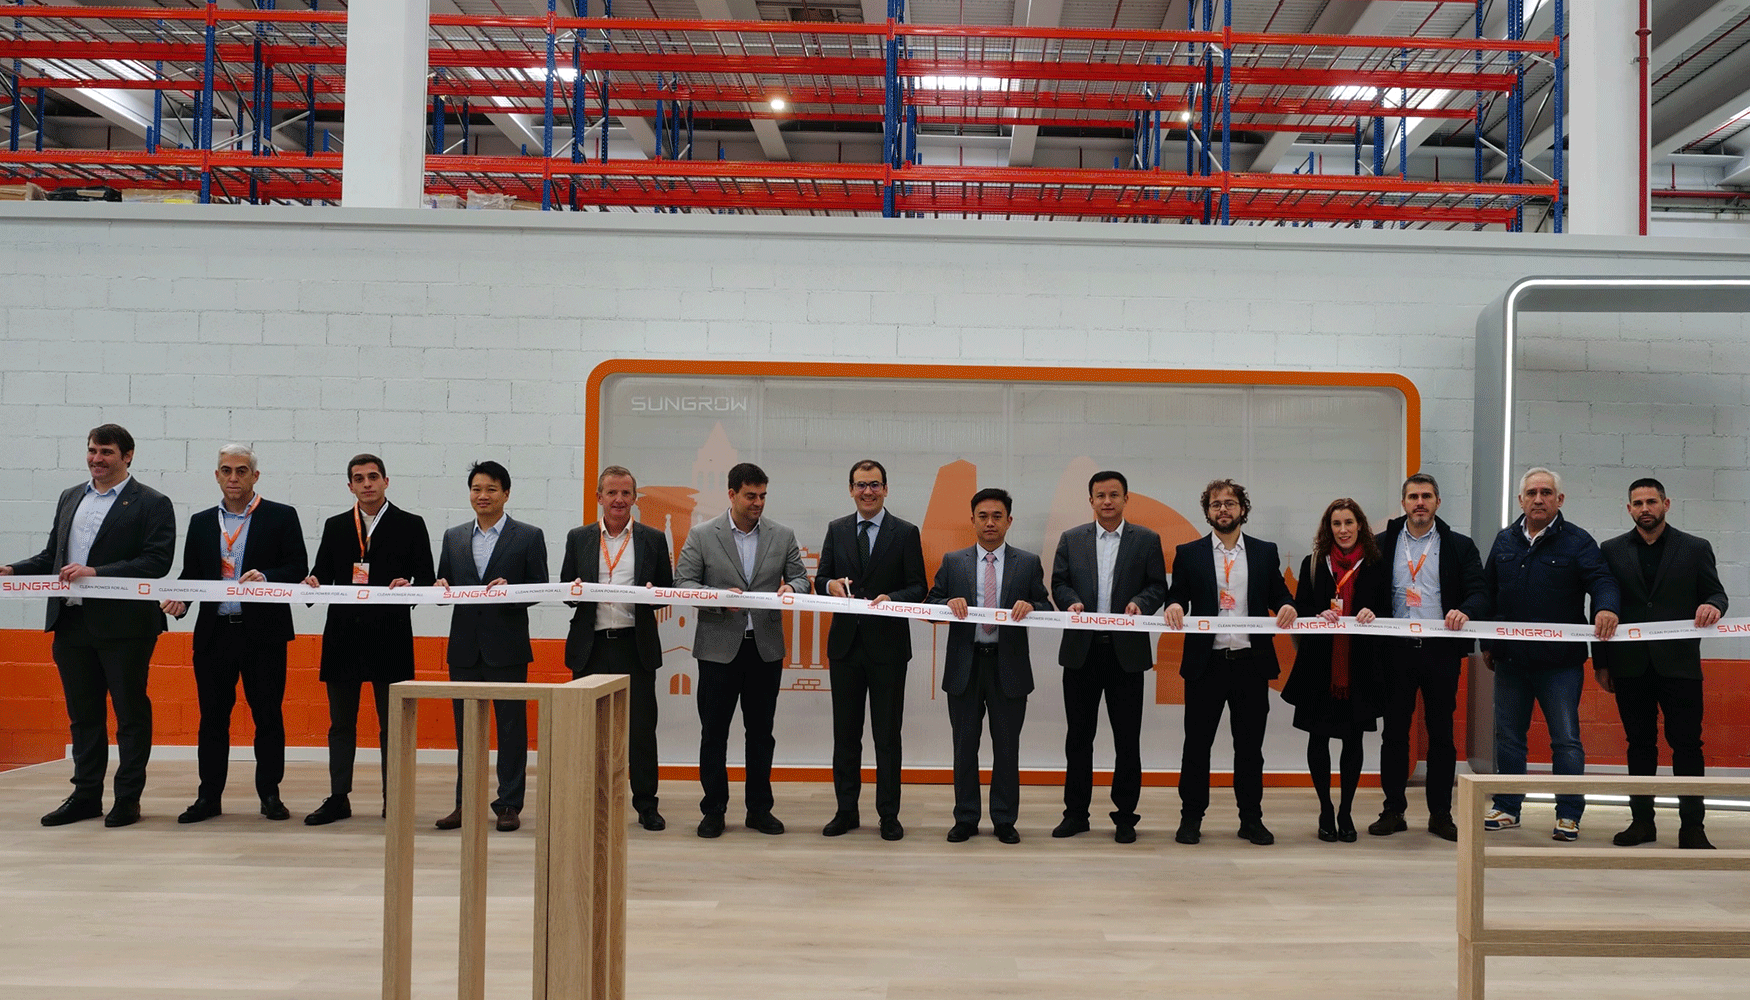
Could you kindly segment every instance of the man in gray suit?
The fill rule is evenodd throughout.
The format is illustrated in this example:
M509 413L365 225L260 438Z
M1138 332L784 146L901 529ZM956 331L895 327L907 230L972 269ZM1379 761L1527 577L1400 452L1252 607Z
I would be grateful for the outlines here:
M108 764L107 699L114 707L119 758L114 784L114 804L105 819L106 827L121 827L137 822L152 738L152 711L147 689L149 663L159 634L166 630L166 616L155 601L66 598L49 599L45 630L54 633L52 649L66 699L74 764L73 794L40 821L46 826L58 826L102 815L102 792ZM63 583L96 576L158 579L170 572L175 542L174 510L168 498L131 478L130 468L135 446L131 433L117 424L103 424L88 433L87 464L91 479L62 492L45 549L36 556L0 568L0 575L58 575Z
M990 806L995 835L1004 844L1018 843L1018 746L1028 695L1033 689L1028 630L1016 626L958 623L950 625L942 686L947 695L953 737L954 823L946 839L957 844L977 834L980 815L979 746L987 710L993 748ZM988 488L974 494L971 503L976 545L945 555L927 600L945 606L963 620L969 606L1009 608L1012 620L1020 621L1038 607L1052 609L1039 556L1004 544L1012 520L1012 499L1005 490Z
M1670 501L1658 479L1642 478L1630 485L1627 509L1636 527L1600 545L1604 560L1621 589L1622 624L1692 618L1696 627L1712 627L1729 607L1710 542L1666 524ZM1658 717L1662 713L1675 776L1704 774L1702 747L1703 686L1699 638L1632 643L1598 643L1592 647L1596 679L1604 689L1614 693L1627 739L1627 762L1630 775L1652 775L1658 770ZM1698 795L1679 799L1679 848L1712 849L1704 828L1704 802ZM1631 797L1631 825L1612 838L1618 846L1632 846L1657 840L1652 796Z
M1142 772L1140 742L1144 700L1143 673L1152 668L1154 635L1144 632L1065 629L1059 652L1067 726L1065 740L1066 765L1063 818L1052 834L1060 839L1088 831L1092 793L1093 751L1101 699L1105 699L1115 752L1111 792L1116 842L1135 842ZM1060 536L1051 576L1054 602L1069 613L1102 616L1153 614L1161 605L1168 587L1160 538L1152 529L1124 521L1128 481L1120 471L1099 471L1089 480L1089 502L1096 520L1067 530Z
M446 529L440 548L437 587L484 587L548 582L547 554L542 529L508 517L504 510L510 494L511 478L500 462L488 461L474 464L469 471L470 503L476 514L475 520ZM447 656L450 680L526 683L532 653L526 604L469 604L457 604L452 613ZM492 805L498 831L518 830L524 799L528 745L526 701L494 701L498 740L498 793ZM461 780L462 702L453 702L458 750L458 775L455 811L435 823L438 829L455 829L461 825Z
M785 825L772 815L771 767L775 743L772 730L785 650L780 611L697 606L693 650L699 669L696 697L702 727L699 765L703 795L698 836L708 838L721 836L728 804L727 741L736 706L740 702L745 733L745 799L748 827L772 835L783 834ZM785 594L809 588L793 530L762 517L767 495L768 476L755 464L739 463L727 473L729 509L723 514L690 530L682 548L675 575L676 586Z

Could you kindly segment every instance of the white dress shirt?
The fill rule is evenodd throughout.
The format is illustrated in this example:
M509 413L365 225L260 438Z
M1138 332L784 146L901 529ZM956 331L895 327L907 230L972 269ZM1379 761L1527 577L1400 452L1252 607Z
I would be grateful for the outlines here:
M1232 595L1234 606L1230 608L1219 608L1216 617L1246 617L1250 615L1248 599L1249 575L1243 532L1237 539L1233 549L1226 549L1212 532L1211 536L1218 595L1224 591ZM1251 648L1250 635L1225 632L1217 634L1213 642L1214 648L1238 650Z

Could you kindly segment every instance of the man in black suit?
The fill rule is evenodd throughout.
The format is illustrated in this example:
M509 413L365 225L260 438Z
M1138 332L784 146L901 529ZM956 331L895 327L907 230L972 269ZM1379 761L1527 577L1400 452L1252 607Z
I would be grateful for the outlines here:
M290 604L207 600L199 610L193 637L193 667L199 703L198 762L200 782L196 800L178 818L179 823L195 823L222 814L222 797L228 773L231 718L240 678L254 726L255 785L262 815L273 821L291 818L278 793L285 768L285 734L282 705L286 686L287 645L294 635ZM187 532L181 579L229 581L240 585L300 582L308 573L306 549L296 509L260 497L255 488L260 476L254 451L241 443L221 448L215 473L223 503L193 515ZM162 610L180 619L189 610L186 602L165 601Z
M1716 624L1728 607L1710 543L1666 523L1670 502L1660 481L1643 477L1630 485L1627 509L1636 526L1630 531L1606 541L1599 548L1621 591L1622 624L1692 618L1697 628ZM1627 738L1627 762L1630 775L1656 775L1658 766L1658 715L1664 714L1665 738L1671 750L1673 775L1704 775L1702 747L1703 686L1699 638L1664 641L1593 645L1595 675L1601 686L1614 693ZM1704 828L1704 803L1699 796L1684 796L1679 801L1679 848L1712 849ZM1657 840L1652 796L1631 797L1631 824L1612 839L1618 846L1632 846Z
M1135 842L1142 769L1140 743L1144 694L1143 673L1153 666L1151 633L1065 629L1059 652L1067 729L1065 740L1066 768L1063 817L1052 837L1065 838L1088 830L1092 792L1093 749L1100 703L1104 695L1115 751L1111 793L1116 842ZM1127 479L1118 471L1096 472L1089 481L1089 502L1096 520L1064 532L1055 551L1051 590L1055 604L1071 614L1112 615L1151 615L1161 606L1167 587L1161 541L1156 531L1125 522L1123 515L1128 500Z
M990 812L996 837L1004 844L1018 844L1019 738L1025 715L1027 696L1034 688L1027 628L962 622L950 625L943 677L953 735L954 823L946 839L957 844L977 834L980 815L979 743L988 710L992 745ZM926 600L945 605L962 620L969 606L1009 609L1009 617L1018 622L1037 608L1053 609L1038 555L1004 544L1012 520L1012 498L1005 490L988 488L975 493L970 504L977 544L945 556Z
M876 758L876 803L882 839L894 842L905 835L898 818L901 797L902 727L907 667L912 653L910 620L852 614L834 614L827 642L833 714L835 814L822 831L826 837L839 836L858 827L865 699ZM816 593L871 601L917 602L927 593L920 529L885 510L888 487L884 465L868 458L856 463L849 473L850 491L857 512L829 522L813 585Z
M330 721L327 737L331 794L303 821L308 825L324 825L349 817L361 690L366 681L372 685L380 748L386 745L389 684L414 678L414 649L410 605L330 604L325 618L319 677L326 687ZM380 587L429 586L435 580L429 535L423 519L390 503L386 496L389 480L383 459L365 452L350 459L347 469L348 490L355 496L354 508L326 520L307 586L351 585Z
M1428 831L1453 842L1459 836L1450 812L1456 761L1453 720L1462 665L1474 646L1474 640L1425 636L1383 639L1393 658L1381 743L1380 774L1385 804L1378 820L1367 828L1371 835L1382 836L1406 830L1407 784L1411 766L1409 736L1419 689L1421 693L1428 744L1428 765L1425 796L1429 812ZM1471 618L1487 615L1488 604L1479 552L1472 539L1451 529L1436 513L1441 503L1436 480L1419 472L1406 479L1400 492L1404 516L1391 520L1378 538L1379 550L1393 566L1393 617L1439 622L1446 630L1461 630Z
M438 587L484 587L549 582L543 530L505 515L512 480L502 464L488 460L471 466L468 479L474 520L445 530L438 565ZM528 604L465 603L453 607L447 652L450 680L527 683L528 664L534 659L528 621ZM498 793L491 805L499 832L518 830L524 801L528 746L526 701L496 700ZM455 811L435 823L438 829L455 829L461 826L463 708L460 699L453 702L458 757Z
M167 626L162 609L148 601L68 597L48 600L45 631L53 632L52 653L60 675L67 706L74 763L73 794L40 820L44 826L56 826L103 815L102 794L108 763L107 699L114 709L119 760L114 783L114 801L104 825L117 828L137 822L152 738L152 711L147 688L149 664L158 636ZM96 576L158 579L169 572L174 553L174 510L168 498L131 478L130 467L136 443L121 425L103 423L88 434L86 462L91 479L61 493L46 546L38 555L0 568L0 575L58 575L63 583Z
M633 803L640 825L655 832L664 829L667 823L658 811L657 699L654 677L663 660L655 607L649 604L570 602L575 609L565 645L565 662L575 678L593 674L627 674L630 682L629 743L629 773ZM599 522L571 529L567 536L560 576L562 580L630 586L673 587L672 564L667 540L659 530L630 520L637 493L636 479L628 469L618 465L606 467L598 477L597 501L601 511Z
M1197 633L1186 636L1180 670L1185 682L1185 733L1179 789L1183 812L1175 840L1194 845L1201 840L1201 822L1209 803L1210 754L1224 707L1231 708L1230 727L1234 749L1234 790L1240 821L1238 836L1260 846L1274 843L1274 837L1261 821L1263 745L1269 705L1269 681L1280 673L1272 634ZM1209 482L1200 499L1212 535L1177 547L1164 621L1170 628L1181 629L1186 612L1201 616L1240 617L1275 615L1279 628L1290 628L1297 614L1283 577L1276 544L1241 535L1251 507L1246 489L1229 478Z

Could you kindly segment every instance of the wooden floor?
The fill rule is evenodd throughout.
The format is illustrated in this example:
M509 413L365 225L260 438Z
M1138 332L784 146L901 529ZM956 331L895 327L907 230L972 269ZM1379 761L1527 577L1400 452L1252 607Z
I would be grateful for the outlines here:
M1279 842L1265 849L1238 840L1224 789L1196 848L1173 843L1177 801L1171 789L1145 789L1138 843L1117 846L1102 816L1092 833L1061 841L1048 836L1058 817L1055 789L1023 788L1022 844L1003 846L988 833L960 846L945 843L952 793L945 785L906 788L904 842L883 843L872 826L830 841L817 832L833 811L830 786L779 784L777 812L791 832L771 838L732 825L718 842L694 837L696 787L665 785L666 833L630 833L628 995L639 998L1223 998L1450 998L1455 992L1454 849L1420 830L1351 844L1317 842L1310 791L1269 790L1265 815ZM283 791L297 818L273 824L255 814L249 765L233 764L230 813L198 825L178 826L174 817L193 798L193 762L155 762L141 824L109 831L96 820L48 830L37 819L65 796L70 765L61 761L0 774L0 998L370 998L380 990L382 827L375 793L353 797L366 814L322 829L299 823L327 787L322 764L292 764ZM1746 880L1714 873L1491 874L1493 911L1750 923ZM1649 995L1741 999L1750 962L1494 959L1489 967L1490 997L1636 999ZM421 770L416 997L455 996L456 836L428 825L449 808L451 772L431 765ZM532 839L527 831L494 835L489 997L528 997ZM1708 827L1719 847L1750 848L1750 814L1715 812ZM1627 820L1625 808L1592 807L1581 843L1602 847ZM1526 829L1499 835L1525 845L1547 845L1552 806L1530 804ZM1364 790L1356 815L1364 825L1379 810L1378 790ZM1661 811L1663 838L1675 839L1676 818ZM361 768L361 786L371 788L375 770Z

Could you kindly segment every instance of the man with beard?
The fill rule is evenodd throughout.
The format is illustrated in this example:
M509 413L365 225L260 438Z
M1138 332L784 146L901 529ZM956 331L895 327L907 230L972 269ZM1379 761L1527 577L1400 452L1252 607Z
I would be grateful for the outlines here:
M1224 708L1231 708L1230 727L1234 749L1233 787L1240 820L1238 836L1260 846L1274 844L1273 834L1262 824L1263 744L1269 705L1269 681L1280 675L1272 634L1197 633L1186 636L1180 671L1185 683L1185 732L1179 788L1183 814L1175 838L1181 844L1197 844L1201 838L1201 823L1209 803L1210 754ZM1164 617L1168 627L1181 630L1186 613L1223 618L1275 615L1278 628L1289 629L1297 615L1282 573L1276 544L1241 534L1252 504L1244 487L1228 478L1210 482L1201 496L1201 506L1212 529L1209 537L1177 546Z
M1630 485L1627 508L1635 528L1601 544L1602 555L1622 593L1622 622L1674 621L1692 616L1697 628L1713 626L1728 608L1710 543L1667 524L1670 501L1658 479L1640 478ZM1594 670L1601 686L1614 693L1628 743L1627 760L1630 775L1650 775L1658 772L1658 716L1663 712L1666 741L1671 750L1673 775L1703 775L1702 739L1703 689L1699 638L1600 646L1595 649ZM1657 840L1652 796L1631 797L1631 825L1613 838L1618 846L1632 846ZM1679 848L1712 849L1704 829L1704 801L1696 795L1680 798Z
M1419 690L1421 694L1428 744L1426 792L1429 831L1451 842L1458 838L1451 814L1452 789L1456 765L1453 720L1462 665L1475 643L1469 639L1426 636L1384 638L1393 664L1389 677L1380 755L1380 777L1385 802L1378 820L1368 827L1369 834L1383 836L1406 830L1407 784L1411 766L1409 737ZM1392 617L1439 621L1447 630L1458 630L1487 610L1480 557L1473 540L1451 529L1437 514L1441 501L1435 477L1420 472L1407 478L1400 493L1404 516L1390 521L1378 538L1379 550L1392 565Z
M1559 476L1544 467L1529 469L1521 479L1518 498L1523 516L1498 534L1484 567L1485 591L1498 618L1517 622L1586 623L1586 599L1590 597L1595 636L1606 641L1615 634L1620 604L1619 589L1590 534L1567 521L1559 511L1565 499ZM1526 774L1527 736L1534 703L1542 708L1550 736L1553 773L1583 774L1585 761L1578 714L1588 642L1489 640L1484 642L1483 663L1494 672L1495 760L1497 774ZM1577 841L1585 801L1582 794L1557 795L1553 840ZM1523 794L1497 794L1482 823L1490 833L1519 826Z

